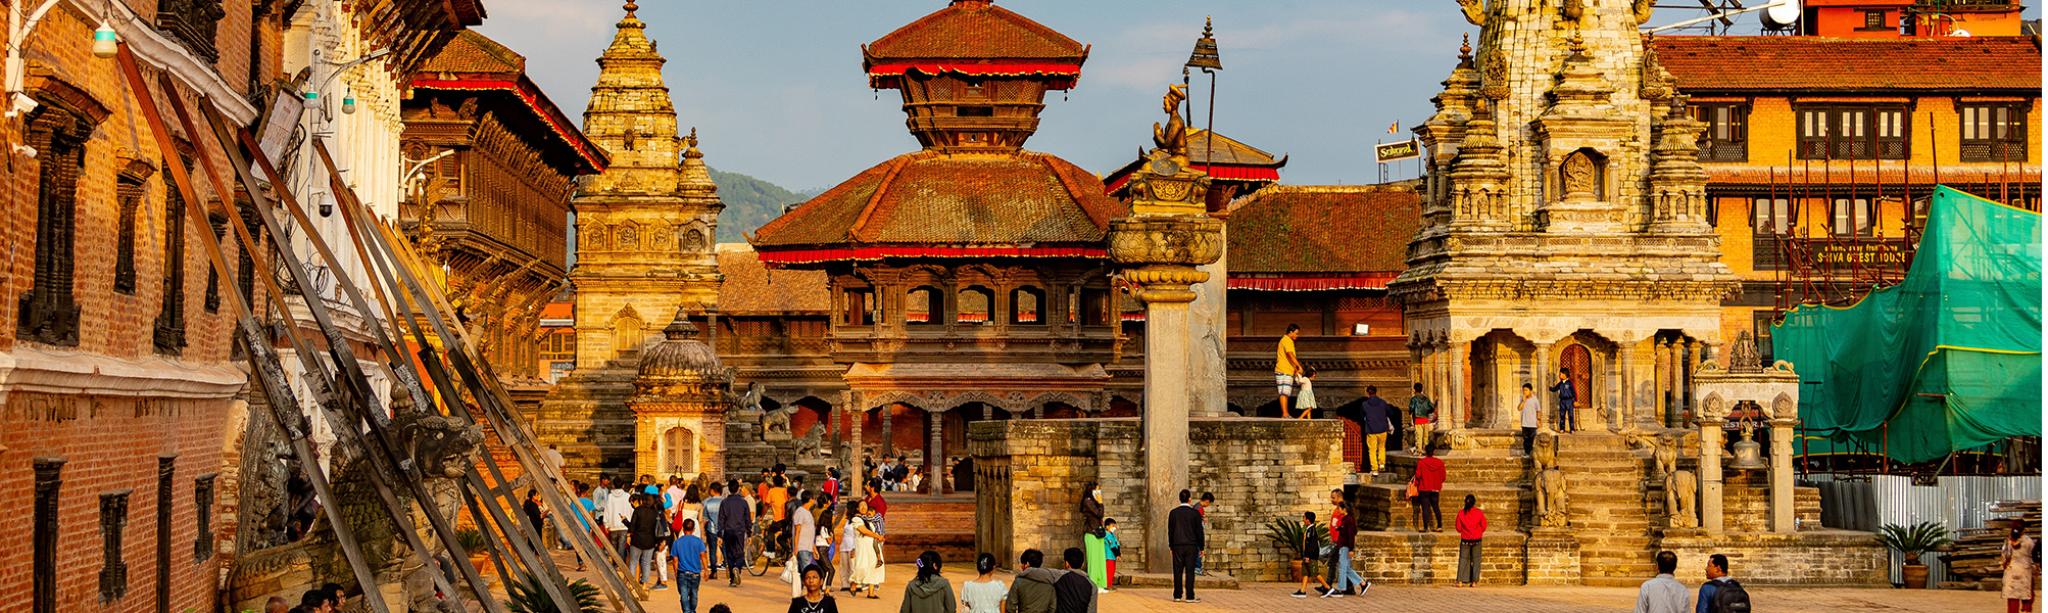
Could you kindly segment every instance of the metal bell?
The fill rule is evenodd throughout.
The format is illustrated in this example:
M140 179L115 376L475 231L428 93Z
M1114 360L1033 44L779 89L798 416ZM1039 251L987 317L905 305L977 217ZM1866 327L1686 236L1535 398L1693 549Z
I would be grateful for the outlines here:
M1752 428L1745 426L1742 430L1742 439L1732 444L1734 459L1730 468L1746 471L1768 469L1768 464L1761 455L1761 445L1754 440Z

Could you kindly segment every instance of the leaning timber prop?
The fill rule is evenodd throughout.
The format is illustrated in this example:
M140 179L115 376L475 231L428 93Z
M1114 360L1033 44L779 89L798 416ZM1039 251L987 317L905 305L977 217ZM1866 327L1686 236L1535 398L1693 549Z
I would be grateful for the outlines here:
M324 140L315 139L313 148L329 172L330 182L357 246L380 274L382 282L393 290L388 302L396 311L390 320L408 325L419 348L417 355L429 377L440 389L467 389L492 427L491 432L500 437L527 475L544 475L552 486L538 488L557 517L596 519L583 514L581 507L570 502L558 471L538 459L539 444L513 408L513 404L486 361L476 358L476 345L462 326L444 315L454 313L444 294L419 281L425 269L408 244L390 228L375 221L350 188L342 184ZM575 549L586 558L603 562L596 566L601 588L615 609L636 612L642 611L638 601L647 597L644 586L623 581L627 566L611 547L598 544L564 520L559 527ZM424 320L449 351L441 354L419 324ZM449 372L453 371L465 386L457 388ZM486 461L482 463L496 472L496 462ZM251 136L243 132L244 142L253 142ZM467 415L467 404L456 405Z
M276 353L272 348L250 305L239 292L224 292L236 318L236 338L242 343L252 378L265 396L271 417L289 440L292 451L303 466L310 467L306 472L358 584L364 587L365 602L374 613L390 613L380 593L368 588L376 585L374 573L341 512L342 507L336 498L324 473L320 470L308 440L304 417L294 409L299 406ZM161 152L177 151L176 146L137 67L132 53L124 41L117 48L118 63ZM172 188L178 190L191 223L202 228L209 224L203 200L199 199L187 169L178 155L164 155L164 162ZM197 233L211 266L223 279L231 277L221 246L211 232ZM169 89L165 96L175 99L177 92Z
M411 513L395 494L391 479L406 485L437 538L450 553L448 562L461 574L486 612L503 613L503 606L490 596L489 588L469 560L450 522L436 509L412 455L402 453L390 428L390 421L339 328L334 323L322 296L300 295L326 341L326 349L335 371L320 363L310 343L296 332L301 329L288 307L275 309L286 325L284 334L292 343L316 398L341 443L359 447L370 466L368 479L392 523L425 568L440 569L411 521ZM233 165L267 230L273 236L287 236L271 211L272 204L261 187L248 179L246 166L238 160ZM279 247L273 251L302 291L316 289L308 269L292 249ZM246 251L255 253L262 247L237 215L228 215L229 226ZM181 128L196 139L199 133L179 96L165 96ZM219 179L220 173L211 156L199 155L204 177L218 194L232 193ZM287 296L269 275L251 275L260 279L274 302L284 302ZM442 595L460 601L462 596L432 571ZM233 142L220 141L223 151L236 158ZM366 594L375 589L375 582L360 586ZM212 104L202 96L200 101L210 113ZM167 80L161 82L165 92L174 92ZM336 285L352 287L344 280Z

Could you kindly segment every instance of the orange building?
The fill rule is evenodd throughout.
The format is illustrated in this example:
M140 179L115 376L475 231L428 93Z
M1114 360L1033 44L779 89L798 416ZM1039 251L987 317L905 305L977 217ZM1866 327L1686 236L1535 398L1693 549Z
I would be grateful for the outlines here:
M2016 36L2022 34L2022 4L2016 0L1805 0L1799 26L1801 35L1849 38L1895 38L1901 36L1937 37L1988 36Z
M1725 262L1742 280L1742 292L1724 302L1723 328L1729 338L1740 330L1754 330L1768 355L1768 325L1775 314L1798 303L1847 304L1872 288L1901 280L1909 264L1927 197L1941 183L2026 209L2040 210L2040 42L2030 37L1901 37L1895 33L1886 39L1803 37L1665 37L1653 42L1660 64L1675 77L1696 118L1708 123L1699 154L1710 176L1707 188Z

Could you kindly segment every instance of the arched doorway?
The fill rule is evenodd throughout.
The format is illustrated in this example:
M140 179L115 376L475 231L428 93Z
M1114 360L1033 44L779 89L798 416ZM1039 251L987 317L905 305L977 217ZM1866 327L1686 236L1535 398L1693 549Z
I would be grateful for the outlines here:
M661 437L662 449L660 465L664 474L673 475L686 475L696 473L697 467L695 434L687 428L678 426L667 429Z
M1559 361L1560 367L1567 369L1576 395L1577 406L1591 407L1597 403L1593 402L1599 397L1593 385L1593 369L1592 354L1584 344L1574 343L1565 347L1560 355Z

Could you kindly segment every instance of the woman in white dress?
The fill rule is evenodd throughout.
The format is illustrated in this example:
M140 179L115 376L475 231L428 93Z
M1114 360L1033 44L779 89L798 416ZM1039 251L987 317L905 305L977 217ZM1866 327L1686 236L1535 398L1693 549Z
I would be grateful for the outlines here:
M880 547L885 538L870 528L868 517L869 510L864 500L849 502L849 514L848 525L856 534L852 553L850 579L856 597L864 591L869 599L877 599L879 587L884 581L884 571L880 555Z
M2002 571L2002 595L2008 602L2008 612L2032 612L2035 598L2035 581L2040 572L2035 563L2035 549L2037 545L2033 539L2025 535L2022 528L2013 528L2002 549L2001 563Z

